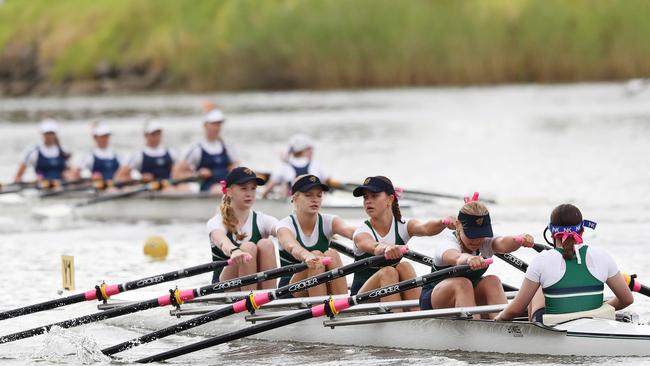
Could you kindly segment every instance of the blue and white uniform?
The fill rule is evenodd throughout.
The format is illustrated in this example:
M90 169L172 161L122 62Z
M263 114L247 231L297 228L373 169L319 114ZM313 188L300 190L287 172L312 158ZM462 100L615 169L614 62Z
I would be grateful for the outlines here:
M64 151L59 147L55 145L51 146L47 146L43 144L40 144L29 148L24 152L22 162L26 166L33 167L37 175L43 179L48 180L62 180L63 176L63 172L67 167L66 160L64 156Z
M163 146L159 146L155 148L145 146L145 148L134 153L129 160L128 165L131 169L138 171L141 175L147 173L152 174L155 180L169 179L171 176L171 170L178 157L176 152Z
M201 191L208 191L211 186L225 179L228 172L228 167L233 163L239 160L235 150L229 145L220 140L212 142L203 141L191 147L185 155L185 160L189 165L192 170L197 171L202 168L209 168L212 172L212 177L203 182L201 186Z
M297 158L292 156L280 166L277 170L273 172L270 178L270 182L277 184L281 184L285 183L291 185L295 178L301 175L310 174L317 176L321 181L325 182L329 177L318 161L312 159L302 158Z
M112 149L103 149L95 148L83 158L80 164L80 168L85 171L90 172L90 174L100 173L104 180L111 180L121 164L121 159L116 155Z

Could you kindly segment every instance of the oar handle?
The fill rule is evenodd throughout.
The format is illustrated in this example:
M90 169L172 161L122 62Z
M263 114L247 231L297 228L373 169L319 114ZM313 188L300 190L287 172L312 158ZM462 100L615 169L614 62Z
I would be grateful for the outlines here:
M542 251L553 249L551 246L545 244L539 243L534 243L533 247L532 247L535 251L540 252L544 252Z
M637 279L637 275L635 274L630 275L623 273L626 283L630 289L631 291L640 293L646 296L650 296L650 288L640 283Z

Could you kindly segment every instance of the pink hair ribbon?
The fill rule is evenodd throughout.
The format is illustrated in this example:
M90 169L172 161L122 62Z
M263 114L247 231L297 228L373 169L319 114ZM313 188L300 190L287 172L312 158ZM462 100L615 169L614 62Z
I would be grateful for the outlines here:
M567 238L571 237L575 240L575 244L582 244L583 242L581 235L576 232L559 232L552 235L557 238L561 238L561 242L563 243L565 242Z
M394 187L395 196L399 199L401 199L402 195L402 194L404 191L405 190L401 187Z
M225 180L221 180L220 183L221 187L221 191L225 196L227 193L227 184Z
M464 202L466 203L476 201L480 200L479 199L479 192L474 192L471 198L468 196L464 197Z

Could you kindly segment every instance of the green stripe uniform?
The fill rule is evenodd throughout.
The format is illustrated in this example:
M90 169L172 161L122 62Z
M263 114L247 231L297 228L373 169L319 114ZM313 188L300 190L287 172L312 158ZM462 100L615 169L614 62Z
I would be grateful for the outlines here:
M329 249L330 239L325 235L323 227L323 219L320 213L318 215L318 238L316 243L311 246L306 246L300 235L300 229L297 220L293 214L290 216L295 232L295 238L302 247L310 251L316 250L324 253ZM280 248L279 253L280 259L280 263L282 267L294 264L302 263L281 247ZM285 283L289 283L291 276L286 276L281 278L280 283L280 287Z
M354 273L353 284L352 286L353 290L357 290L373 275L382 267L371 267ZM404 240L400 237L398 227L398 222L394 217L394 223L395 243L382 243L385 244L406 245L405 244ZM369 220L367 220L363 223L369 227L374 237L375 241L380 242L379 237L372 226ZM364 253L360 255L355 255L354 261L358 261L374 256L369 253ZM395 261L392 261L388 264L393 265L399 263L399 259Z
M251 237L249 241L256 244L262 237L259 228L257 224L257 213L253 210L252 223L252 232ZM211 245L212 255L212 261L218 261L227 260L231 257L226 256L224 252L219 248L215 245ZM213 274L212 283L219 282L219 277L223 270L223 267L215 270ZM241 243L238 242L233 235L233 233L228 232L226 235L231 242L238 248L240 247Z
M587 246L582 246L571 260L565 260L566 266L566 270L564 276L556 283L542 290L545 298L545 313L550 314L560 314L591 310L599 308L603 303L603 297L604 283L597 279L590 273L586 264L586 260ZM556 247L557 252L563 253L563 249ZM576 260L578 255L580 256L581 264Z

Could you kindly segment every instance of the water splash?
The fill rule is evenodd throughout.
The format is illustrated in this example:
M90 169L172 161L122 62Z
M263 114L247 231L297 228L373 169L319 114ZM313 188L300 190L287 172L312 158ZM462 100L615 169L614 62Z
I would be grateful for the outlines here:
M41 347L32 356L32 358L54 363L75 364L80 364L109 363L112 359L101 352L101 348L93 338L87 335L58 327L53 327L45 336Z

